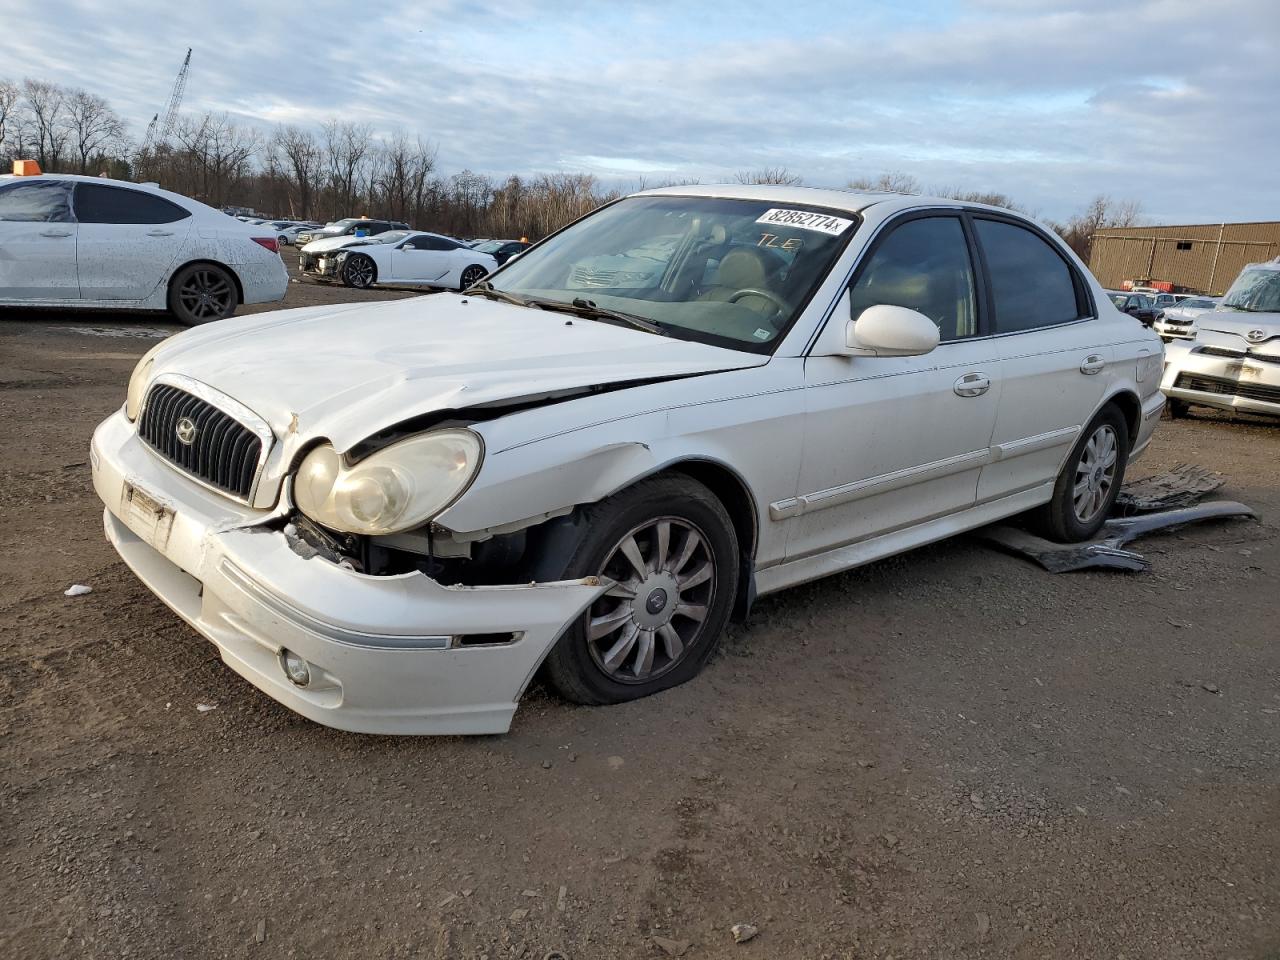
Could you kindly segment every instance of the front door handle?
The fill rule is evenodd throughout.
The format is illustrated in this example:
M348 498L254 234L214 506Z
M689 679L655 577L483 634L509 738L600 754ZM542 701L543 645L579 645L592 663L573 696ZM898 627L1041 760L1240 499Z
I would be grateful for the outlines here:
M973 372L961 376L955 383L953 388L956 395L962 397L975 397L983 395L989 390L991 383L990 379L985 374Z
M1087 357L1082 361L1079 368L1081 373L1087 375L1095 375L1102 371L1106 365L1106 361L1104 357L1095 354Z
M162 237L173 236L173 231L167 230L153 230L147 232L147 236L154 237Z
M63 229L50 229L41 231L41 236L52 238L64 238L72 235L72 231Z

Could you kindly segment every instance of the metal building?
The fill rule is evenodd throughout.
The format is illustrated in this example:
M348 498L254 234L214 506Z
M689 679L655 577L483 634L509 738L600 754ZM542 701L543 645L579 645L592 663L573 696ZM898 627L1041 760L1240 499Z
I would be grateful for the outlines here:
M1280 255L1280 221L1262 222L1111 228L1098 231L1092 238L1090 269L1107 289L1121 289L1129 285L1171 285L1172 291L1201 293L1216 296L1223 294L1246 264L1270 260Z

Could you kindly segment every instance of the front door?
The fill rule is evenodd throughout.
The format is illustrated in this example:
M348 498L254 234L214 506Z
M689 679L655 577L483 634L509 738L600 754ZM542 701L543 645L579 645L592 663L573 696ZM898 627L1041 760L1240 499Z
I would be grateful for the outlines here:
M997 347L991 339L980 339L979 299L968 236L960 216L935 212L898 221L876 240L857 272L849 293L849 315L855 319L866 307L878 304L903 306L922 312L939 324L941 343L930 355L903 358L847 357L809 357L805 371L807 409L803 460L797 499L775 505L775 513L794 518L788 537L787 559L797 559L962 510L974 505L979 474L987 459L1001 391ZM839 307L830 322L847 322Z
M444 239L425 235L415 235L399 245L392 253L392 268L396 280L424 283L438 280L450 271L453 264Z
M164 198L147 192L120 187L81 182L76 185L74 196L75 211L79 224L78 260L81 295L86 300L143 300L168 276L169 271L185 245L192 222L190 213Z
M0 300L63 300L79 298L77 274L77 227L72 219L69 198L70 185L65 181L34 179L0 186Z

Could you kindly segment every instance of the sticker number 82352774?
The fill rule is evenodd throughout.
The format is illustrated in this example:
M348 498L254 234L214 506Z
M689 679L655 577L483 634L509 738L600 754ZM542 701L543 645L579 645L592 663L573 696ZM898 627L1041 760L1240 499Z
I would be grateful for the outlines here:
M832 235L838 235L852 225L853 221L823 213L795 209L773 208L768 210L757 219L756 223L778 226L787 226L822 232Z

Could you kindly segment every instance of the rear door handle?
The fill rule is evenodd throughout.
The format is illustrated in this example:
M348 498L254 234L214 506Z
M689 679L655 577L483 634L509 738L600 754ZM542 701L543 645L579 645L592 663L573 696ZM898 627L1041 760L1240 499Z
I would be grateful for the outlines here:
M41 231L41 236L52 238L64 238L72 235L72 231L68 230L50 229Z
M1081 373L1087 375L1095 375L1103 370L1106 365L1106 361L1104 357L1095 354L1087 357L1082 361L1079 368Z
M975 372L962 375L954 384L954 391L957 396L969 398L983 395L989 390L991 383L990 379L985 374Z
M164 230L153 230L147 232L147 236L154 237L165 237L174 235L174 231Z

